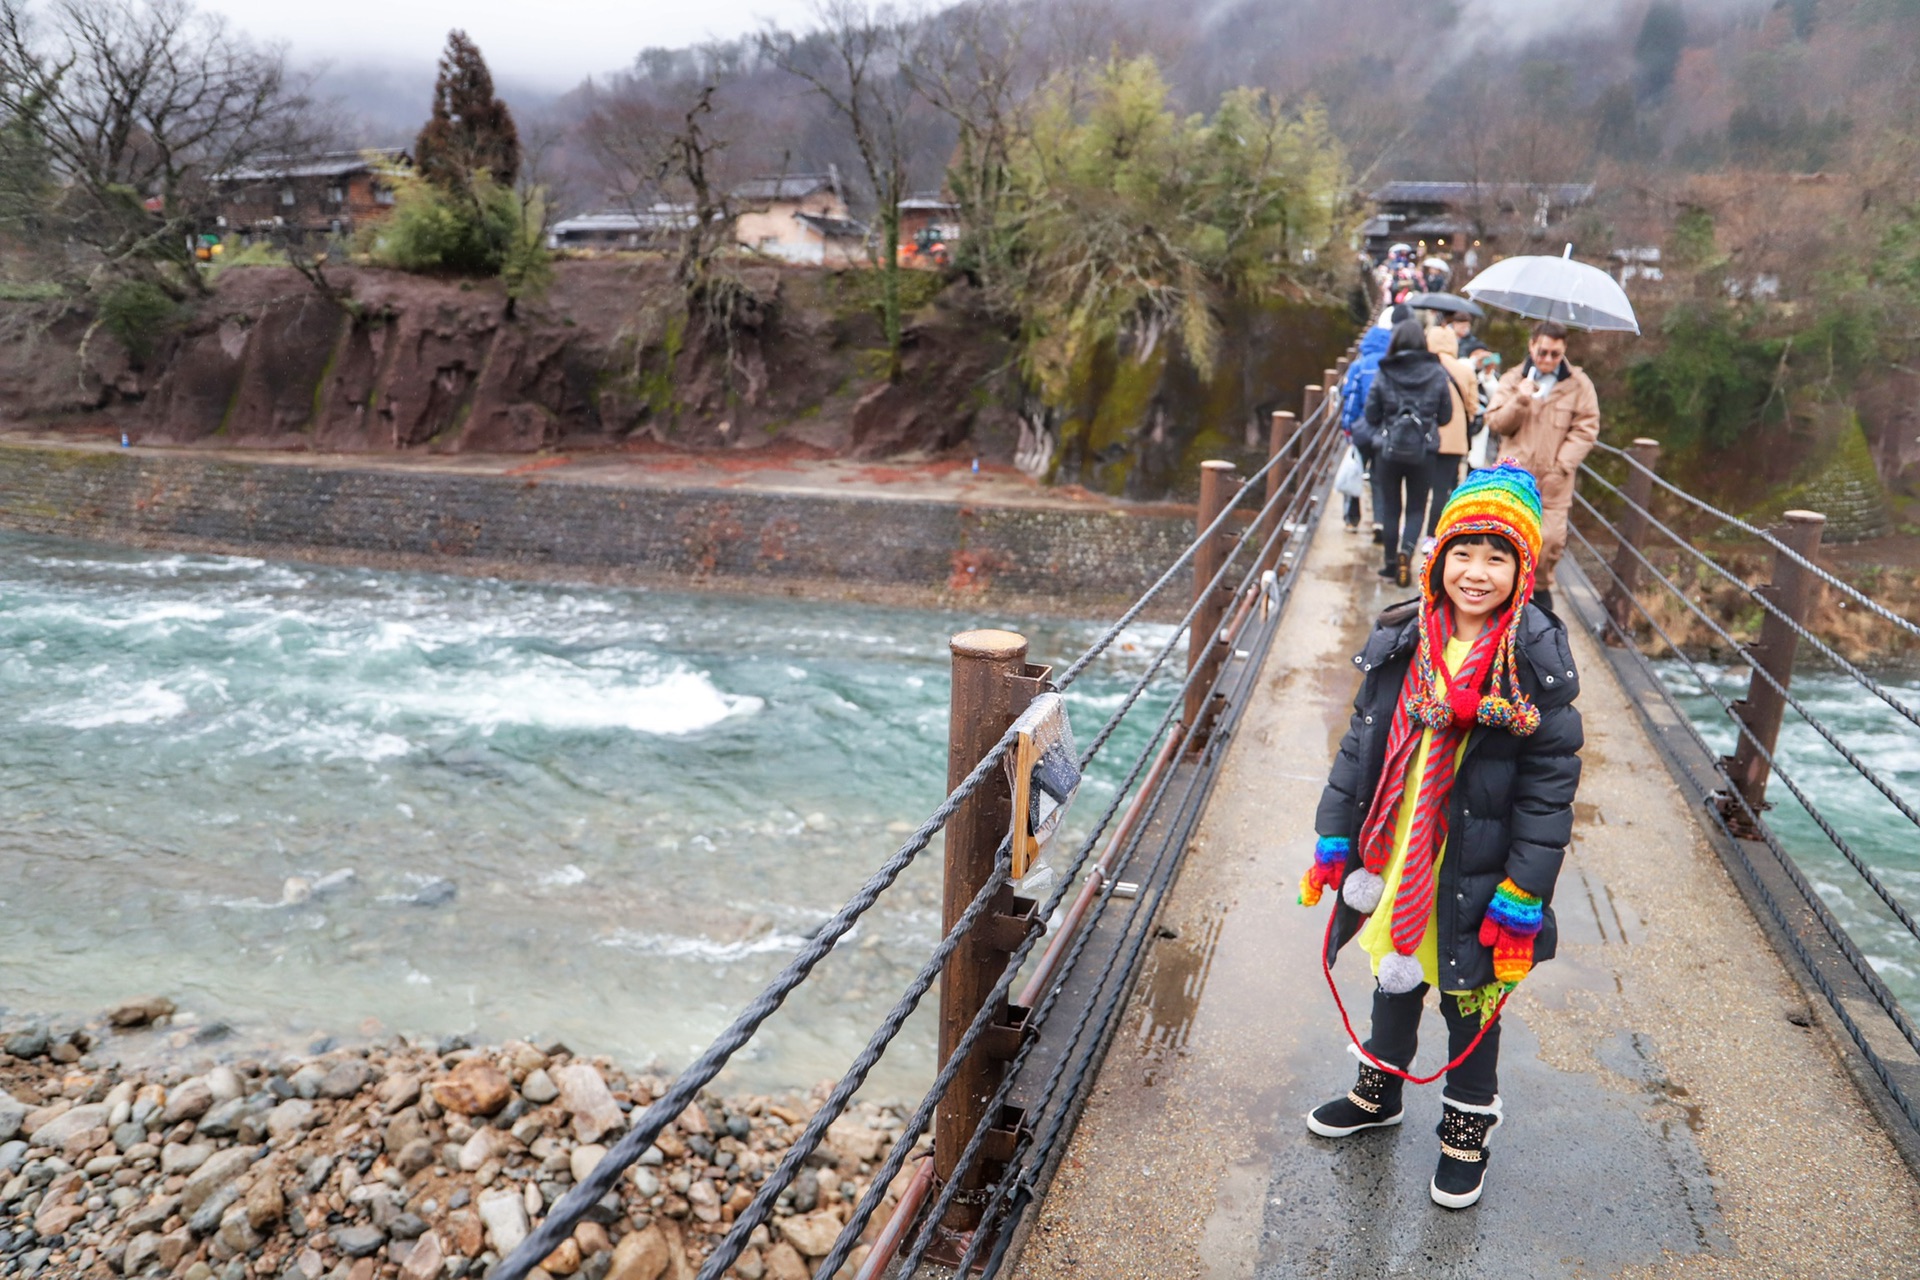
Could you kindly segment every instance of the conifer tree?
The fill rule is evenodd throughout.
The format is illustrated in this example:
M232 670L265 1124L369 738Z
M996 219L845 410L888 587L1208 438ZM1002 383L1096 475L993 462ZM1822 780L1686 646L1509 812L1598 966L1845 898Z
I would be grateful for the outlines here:
M467 186L478 172L484 169L496 183L510 187L518 176L520 149L516 128L505 103L495 97L492 78L480 51L463 31L453 30L440 60L432 115L416 139L414 159L419 172L436 185L451 191Z

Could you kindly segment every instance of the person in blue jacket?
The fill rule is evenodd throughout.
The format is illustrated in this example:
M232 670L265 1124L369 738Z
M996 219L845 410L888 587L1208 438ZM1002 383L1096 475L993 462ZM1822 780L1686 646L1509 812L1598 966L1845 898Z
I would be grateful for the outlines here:
M1355 444L1364 463L1371 469L1373 460L1364 432L1356 439L1355 429L1362 417L1366 400L1380 361L1386 354L1391 338L1390 311L1385 325L1377 324L1366 331L1361 338L1357 357L1349 368L1342 384L1342 429ZM1361 514L1359 497L1348 497L1345 502L1344 523L1349 530L1358 529ZM1375 532L1376 542L1381 536L1377 526ZM1375 510L1380 509L1376 495Z

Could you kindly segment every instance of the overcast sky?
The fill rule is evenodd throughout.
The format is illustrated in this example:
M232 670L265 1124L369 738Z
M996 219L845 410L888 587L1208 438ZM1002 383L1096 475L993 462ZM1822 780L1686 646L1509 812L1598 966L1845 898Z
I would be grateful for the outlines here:
M789 25L803 25L813 8L809 0L539 0L334 0L321 4L290 3L286 0L200 0L202 7L223 14L257 39L287 42L296 61L415 63L436 59L451 28L464 28L478 45L497 76L564 90L586 77L627 66L637 51L648 46L672 47L754 31L764 16Z

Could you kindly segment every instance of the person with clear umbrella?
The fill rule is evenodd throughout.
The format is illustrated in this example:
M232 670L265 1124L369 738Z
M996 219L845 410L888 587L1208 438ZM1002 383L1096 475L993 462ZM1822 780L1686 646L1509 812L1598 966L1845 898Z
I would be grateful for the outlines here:
M1532 329L1526 361L1503 376L1487 413L1488 428L1495 434L1498 451L1513 457L1538 480L1543 510L1543 543L1535 602L1551 611L1554 568L1565 549L1578 469L1599 436L1600 418L1597 391L1587 374L1567 360L1567 327L1557 321L1541 320Z

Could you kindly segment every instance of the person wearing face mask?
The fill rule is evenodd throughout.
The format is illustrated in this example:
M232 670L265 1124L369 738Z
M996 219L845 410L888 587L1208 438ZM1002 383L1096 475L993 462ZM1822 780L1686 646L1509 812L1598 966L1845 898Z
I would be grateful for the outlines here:
M1600 423L1598 395L1590 378L1567 359L1567 327L1553 321L1541 321L1533 327L1526 360L1502 378L1487 411L1487 425L1497 439L1498 452L1514 458L1538 480L1543 510L1543 543L1535 602L1550 611L1554 569L1565 548L1578 468L1597 440Z

